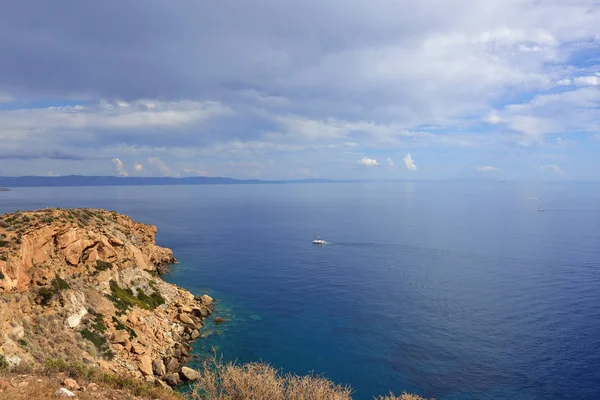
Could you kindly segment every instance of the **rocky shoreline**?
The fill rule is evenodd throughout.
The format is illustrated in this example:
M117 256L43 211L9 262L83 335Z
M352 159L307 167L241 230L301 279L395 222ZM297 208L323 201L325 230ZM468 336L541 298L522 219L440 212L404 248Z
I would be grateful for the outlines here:
M156 227L132 221L129 217L110 211L94 209L46 209L0 215L0 316L0 361L12 366L26 364L31 366L42 365L49 360L79 361L106 371L141 379L164 387L175 386L184 381L196 379L199 373L185 366L191 355L191 342L202 337L201 329L213 310L213 300L207 295L195 296L188 291L163 281L160 276L176 261L171 250L155 245Z

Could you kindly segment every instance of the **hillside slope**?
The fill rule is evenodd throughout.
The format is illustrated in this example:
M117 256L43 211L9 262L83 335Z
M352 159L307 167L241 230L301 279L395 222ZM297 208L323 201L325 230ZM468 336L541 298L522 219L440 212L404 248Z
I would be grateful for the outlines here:
M193 378L194 372L182 368L190 353L189 341L199 338L203 319L210 315L212 299L208 296L194 297L190 292L163 281L158 274L175 261L172 251L155 245L156 227L132 221L129 217L113 212L95 209L46 209L35 211L0 215L0 356L10 367L25 363L35 367L50 359L77 360L121 375L144 379L159 384L177 385L181 379Z

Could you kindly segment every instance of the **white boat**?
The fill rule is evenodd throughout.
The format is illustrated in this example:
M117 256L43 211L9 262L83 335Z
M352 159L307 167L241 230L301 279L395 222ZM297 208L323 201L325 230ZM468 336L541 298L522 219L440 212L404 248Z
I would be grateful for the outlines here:
M325 240L319 238L319 237L318 233L316 237L312 242L314 244L323 245L327 243Z

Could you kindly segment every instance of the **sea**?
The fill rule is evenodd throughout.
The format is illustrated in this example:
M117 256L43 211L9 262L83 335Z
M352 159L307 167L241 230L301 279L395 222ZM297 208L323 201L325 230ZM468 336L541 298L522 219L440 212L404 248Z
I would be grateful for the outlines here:
M409 392L442 400L600 399L600 184L591 182L533 182L427 181L420 182L108 187L18 188L0 194L0 213L48 207L96 207L114 210L158 227L157 244L171 248L179 261L163 279L201 295L205 292L216 299L216 314L227 320L222 324L209 323L203 333L204 338L194 343L194 367L212 355L237 363L264 361L285 372L318 374L354 388L354 399L370 399L381 394ZM317 234L328 243L322 247L311 243Z

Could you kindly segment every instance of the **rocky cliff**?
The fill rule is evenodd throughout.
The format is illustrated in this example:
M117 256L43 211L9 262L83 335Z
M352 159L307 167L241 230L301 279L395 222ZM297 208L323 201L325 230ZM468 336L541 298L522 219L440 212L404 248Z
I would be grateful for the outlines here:
M23 363L37 365L51 358L81 361L114 372L141 378L162 385L176 385L183 379L193 379L196 372L184 367L190 351L189 342L201 336L202 320L211 313L212 300L209 296L195 297L189 292L161 280L158 273L175 261L172 251L155 245L156 227L132 221L129 217L113 212L95 209L46 209L0 215L0 358L11 365Z

